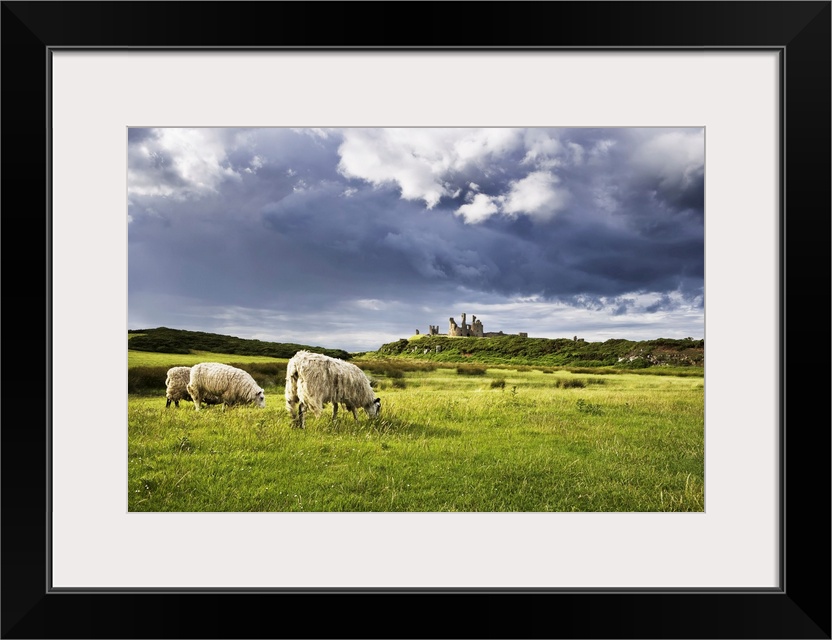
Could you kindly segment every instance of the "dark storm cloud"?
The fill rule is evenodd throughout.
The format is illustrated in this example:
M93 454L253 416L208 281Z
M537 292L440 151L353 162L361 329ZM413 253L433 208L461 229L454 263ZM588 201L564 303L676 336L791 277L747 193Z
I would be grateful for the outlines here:
M154 129L144 128L134 128L128 128L128 142L131 146L146 140L153 140L157 135Z
M688 308L701 320L704 268L704 141L700 131L655 129L477 130L324 130L258 129L158 130L131 129L128 136L130 321L155 326L172 317L174 300L193 310L191 328L223 327L232 320L251 333L258 321L287 327L299 324L289 319L302 317L322 335L343 323L363 324L362 318L373 318L377 326L413 325L415 309L447 309L426 322L444 321L460 297L496 306L523 298L616 317Z

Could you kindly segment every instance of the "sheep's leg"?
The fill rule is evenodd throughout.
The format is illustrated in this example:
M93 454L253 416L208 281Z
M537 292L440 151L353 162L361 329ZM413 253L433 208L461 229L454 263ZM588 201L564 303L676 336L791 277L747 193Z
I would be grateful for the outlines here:
M299 428L303 429L304 427L304 407L302 402L298 406L298 420Z
M356 421L358 421L356 408L352 407L350 409Z
M333 402L333 415L332 413L333 420L335 420L337 415L338 408L338 404L337 402Z
M300 406L297 398L295 398L287 403L287 407L290 413L291 419L291 426L294 428L298 428L300 423Z
M171 403L171 399L169 397L166 402L166 408L170 408L169 407ZM178 404L177 405L178 407Z
M178 408L179 406L179 400L175 400L174 403L175 403L175 407Z

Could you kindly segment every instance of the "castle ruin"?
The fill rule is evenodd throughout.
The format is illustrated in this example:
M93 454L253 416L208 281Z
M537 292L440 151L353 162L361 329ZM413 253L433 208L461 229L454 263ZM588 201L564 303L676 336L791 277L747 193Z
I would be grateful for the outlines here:
M466 323L466 313L461 314L461 323L458 325L453 317L449 317L449 325L448 336L473 337L484 337L483 325L481 321L477 320L476 316L472 316L472 321L470 325Z
M474 315L471 316L471 322L469 325L466 320L467 316L464 312L461 316L461 322L457 323L453 317L449 318L448 334L441 334L439 331L439 325L429 325L427 336L441 336L445 335L453 337L493 337L509 335L502 331L485 333L483 323ZM526 338L528 337L528 333L522 332L514 335ZM415 335L419 335L418 329Z

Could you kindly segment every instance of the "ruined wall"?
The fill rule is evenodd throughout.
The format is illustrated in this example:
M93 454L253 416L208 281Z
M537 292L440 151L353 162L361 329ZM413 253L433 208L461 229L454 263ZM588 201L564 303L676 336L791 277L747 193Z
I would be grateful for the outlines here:
M466 315L464 312L461 316L461 323L458 325L453 317L449 317L449 325L448 336L466 337L470 335L470 327L466 322Z
M471 324L466 323L466 315L464 312L461 316L461 321L458 325L453 317L449 318L449 323L448 336L469 337L484 337L484 332L483 323L473 315Z
M473 314L471 324L466 323L466 315L464 312L461 316L461 321L458 325L453 317L449 317L448 336L463 337L491 337L507 335L501 331L497 332L485 332L483 323ZM439 326L429 325L429 335L443 335L439 333ZM528 333L518 333L522 337L528 337Z

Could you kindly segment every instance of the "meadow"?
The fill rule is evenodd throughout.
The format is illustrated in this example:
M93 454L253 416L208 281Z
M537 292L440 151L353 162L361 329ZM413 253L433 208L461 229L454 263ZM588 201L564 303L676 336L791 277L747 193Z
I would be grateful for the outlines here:
M158 388L140 382L128 397L128 511L191 512L370 512L599 512L704 511L704 385L702 375L672 375L672 371L613 371L526 366L494 366L364 358L353 360L367 372L382 403L381 415L371 420L360 410L357 421L342 409L334 420L328 404L319 418L308 417L306 430L292 428L282 393L286 360L202 353L188 355L129 352L129 368L155 380L162 370ZM165 409L163 367L209 360L244 364L266 388L266 408L210 406L197 412L190 401Z

